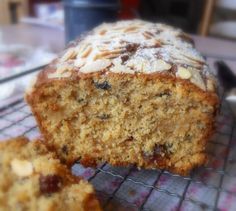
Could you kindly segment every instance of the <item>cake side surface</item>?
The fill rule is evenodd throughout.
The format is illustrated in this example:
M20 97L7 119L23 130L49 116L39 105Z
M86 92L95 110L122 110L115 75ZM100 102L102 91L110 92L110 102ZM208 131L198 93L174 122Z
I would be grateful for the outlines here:
M72 163L78 159L83 163L88 165L95 164L101 161L106 161L115 165L122 165L135 164L140 167L151 168L165 168L178 173L185 173L195 166L203 164L206 159L205 148L206 142L214 128L214 118L217 107L217 99L214 93L210 94L189 83L174 79L168 76L150 75L111 74L107 75L96 75L82 79L62 81L56 81L39 85L32 98L28 98L40 127L45 136L46 144L56 150L61 159L68 163Z
M72 176L67 167L61 164L54 153L48 151L45 146L39 141L35 141L29 142L28 138L20 137L0 143L0 210L38 210L45 210L49 211L70 209L68 210L88 210L87 207L93 207L93 210L101 210L98 202L95 196L94 191L91 185L77 177Z
M29 104L46 139L46 144L55 150L64 162L72 163L79 158L83 164L94 165L103 160L115 165L124 165L135 164L139 167L152 168L164 168L176 173L185 174L196 166L203 164L206 160L205 145L214 129L214 122L218 104L218 99L215 89L216 83L204 59L194 48L190 37L181 31L162 24L156 24L135 20L101 25L86 36L71 44L67 50L57 59L39 74L37 79L30 92L26 93L26 99Z

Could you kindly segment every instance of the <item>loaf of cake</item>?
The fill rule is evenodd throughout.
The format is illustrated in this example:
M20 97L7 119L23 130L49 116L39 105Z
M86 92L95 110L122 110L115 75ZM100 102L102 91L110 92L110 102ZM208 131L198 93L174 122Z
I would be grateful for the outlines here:
M54 153L48 151L44 145L39 141L35 141L29 142L25 137L19 137L14 139L2 142L0 142L0 211L66 211L87 211L92 210L97 211L101 210L98 200L97 200L92 186L88 182L71 175L69 170L56 158Z
M204 164L206 160L205 146L214 128L214 123L218 105L218 100L215 81L204 59L194 47L193 40L185 33L168 25L152 23L139 20L105 23L70 44L64 52L38 75L26 93L26 99L34 114L47 145L56 151L62 161L69 165L78 160L83 164L89 166L105 161L113 165L126 166L132 164L140 168L165 169L175 173L184 175L197 166Z

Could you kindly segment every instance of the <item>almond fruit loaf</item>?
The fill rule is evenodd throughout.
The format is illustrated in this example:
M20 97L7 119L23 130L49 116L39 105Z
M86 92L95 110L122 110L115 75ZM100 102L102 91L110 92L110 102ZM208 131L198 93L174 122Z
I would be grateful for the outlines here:
M77 160L86 165L94 165L100 162L105 161L113 165L125 166L133 164L141 168L153 168L164 169L183 175L188 174L191 169L205 163L207 155L205 148L208 140L214 129L214 125L218 104L218 98L216 92L216 83L204 59L194 47L192 38L180 30L164 24L146 22L139 20L105 23L97 27L86 35L71 43L66 50L40 73L26 93L26 99L36 118L40 129L45 138L46 144L57 152L61 159L69 165Z

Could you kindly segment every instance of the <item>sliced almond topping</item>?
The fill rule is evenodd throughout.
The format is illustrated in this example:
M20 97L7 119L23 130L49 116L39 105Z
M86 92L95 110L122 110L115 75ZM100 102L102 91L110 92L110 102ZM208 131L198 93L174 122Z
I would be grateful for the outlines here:
M70 72L59 73L55 72L56 73L49 74L48 76L49 80L51 78L61 78L70 77L72 73Z
M159 59L157 60L156 60L152 63L152 67L154 69L151 71L156 71L154 72L159 71L169 70L171 67L172 66L163 60Z
M60 61L64 62L70 60L68 59L72 59L76 57L76 52L74 48L69 48L65 54L61 57Z
M77 52L77 57L79 57L83 58L88 57L88 56L91 52L92 50L92 46L88 43L81 43L76 50Z
M134 72L143 72L150 71L151 66L149 62L148 61L144 59L139 57L139 58L132 59L127 62L126 65L127 67L132 68L136 71Z
M11 167L14 173L19 176L22 177L30 176L33 172L33 167L32 163L26 160L13 159L11 162Z
M95 60L98 59L109 59L117 57L120 55L121 51L120 49L117 49L109 51L104 51L100 53L95 56Z
M211 91L215 91L215 85L213 80L211 79L207 79L207 90Z
M118 62L119 61L114 61L113 65L114 64L113 68L112 66L110 70L110 71L116 73L122 73L120 72L127 73L133 73L135 72L128 67L124 65L121 65L120 61Z
M92 47L90 46L89 46L85 49L84 50L81 54L81 57L84 58L88 57L88 56L91 52L92 51Z
M99 35L103 35L108 31L106 29L103 29L97 33L101 34Z
M143 36L147 39L152 39L153 36L151 36L153 35L145 31L143 34Z
M99 59L97 60L96 60L92 62L85 64L80 70L80 72L88 73L92 72L96 72L104 69L111 65L111 61L107 59Z
M78 60L77 58L74 62L74 64L76 67L80 67L84 65L85 63L85 59L78 58Z
M62 65L58 66L58 67L56 72L60 74L65 72L68 71L72 70L74 68L72 66L68 65Z
M55 78L66 77L70 77L71 75L71 71L73 68L73 66L71 65L65 64L67 65L60 64L62 65L59 65L56 71L57 72L55 72L48 74L48 78Z
M131 26L126 28L125 27L124 32L130 32L135 31L140 27L135 26Z
M185 68L181 67L178 67L177 73L177 77L178 76L183 79L187 79L191 78L191 74L189 70Z
M190 71L192 76L191 77L190 81L196 85L200 88L204 90L206 90L206 86L204 81L201 75L200 74L199 70L191 68L191 69L188 70Z

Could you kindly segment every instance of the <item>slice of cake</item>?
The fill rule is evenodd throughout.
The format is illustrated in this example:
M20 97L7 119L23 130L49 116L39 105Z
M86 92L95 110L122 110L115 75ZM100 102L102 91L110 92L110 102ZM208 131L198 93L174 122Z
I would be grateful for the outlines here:
M70 164L79 159L86 165L93 165L101 161L106 161L114 165L124 165L134 164L139 167L150 168L163 168L179 174L185 174L195 167L203 164L206 160L205 146L214 128L215 117L218 105L218 99L215 89L215 81L204 59L194 47L192 39L182 31L166 25L135 20L100 25L81 39L72 43L63 53L38 75L34 83L26 94L26 98L37 120L41 131L46 139L46 144L56 150L57 154L67 163Z
M64 210L76 211L101 210L93 189L89 183L71 175L68 169L57 160L54 154L48 151L44 145L38 141L29 142L26 138L20 137L4 142L0 142L0 210L17 211L66 211Z

